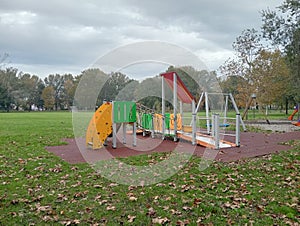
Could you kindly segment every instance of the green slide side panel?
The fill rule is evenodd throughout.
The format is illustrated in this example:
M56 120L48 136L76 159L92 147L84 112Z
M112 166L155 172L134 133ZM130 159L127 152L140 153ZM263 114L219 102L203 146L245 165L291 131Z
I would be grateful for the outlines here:
M127 101L114 101L113 104L113 119L114 123L127 123L136 122L136 104L135 102Z
M145 129L152 129L152 115L150 114L146 114L146 113L142 115L142 127Z
M166 113L165 116L165 125L166 129L170 129L170 113Z
M142 116L142 127L145 129L150 129L148 130L152 129L152 115L148 113L144 113ZM165 127L166 129L170 129L170 113L166 113L165 116L166 116L165 121Z

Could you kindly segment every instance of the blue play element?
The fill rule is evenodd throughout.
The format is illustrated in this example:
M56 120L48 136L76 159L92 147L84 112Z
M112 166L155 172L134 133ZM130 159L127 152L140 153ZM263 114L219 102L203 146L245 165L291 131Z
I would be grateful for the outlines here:
M231 124L223 123L225 124L221 124L218 126L223 127L229 127L230 125ZM212 127L212 124L210 124L210 127Z

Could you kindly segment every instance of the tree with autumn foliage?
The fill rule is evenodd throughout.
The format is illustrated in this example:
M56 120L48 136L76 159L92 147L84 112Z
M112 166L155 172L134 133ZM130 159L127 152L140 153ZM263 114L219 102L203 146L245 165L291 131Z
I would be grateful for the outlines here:
M290 77L291 77L290 82L287 87L288 91L286 96L286 100L292 100L299 103L300 101L300 88L299 90L300 82L300 4L299 0L285 0L277 9L273 11L268 9L262 11L262 19L263 23L262 28L262 33L264 38L272 43L273 46L276 46L282 50L285 54L290 71L291 72Z
M228 59L220 68L220 71L226 82L226 79L230 78L231 82L226 85L232 84L235 86L230 88L236 90L233 94L237 102L240 107L246 107L248 101L254 91L253 82L253 73L254 63L262 48L262 45L260 41L260 36L258 32L254 29L248 29L243 31L241 35L237 37L235 42L233 44L233 48L235 51L236 58L232 59ZM237 81L233 82L234 78ZM224 79L223 84L224 86Z
M279 103L282 101L283 97L287 92L287 86L289 83L289 69L286 63L286 61L282 53L278 50L272 51L262 50L257 57L253 63L252 78L252 90L254 90L256 94L258 103L262 105L270 105L274 103Z
M53 110L55 105L55 90L53 86L48 86L46 87L45 87L42 93L42 98L44 102L44 106L46 110Z

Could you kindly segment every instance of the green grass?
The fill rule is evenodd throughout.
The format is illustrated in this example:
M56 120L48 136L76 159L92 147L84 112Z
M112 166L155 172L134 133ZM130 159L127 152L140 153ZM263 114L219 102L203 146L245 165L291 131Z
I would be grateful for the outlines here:
M137 186L121 185L110 181L94 171L88 164L69 164L45 150L45 146L63 144L60 138L73 137L71 118L71 113L47 112L38 113L6 113L0 114L0 225L98 225L118 225L122 224L145 225L163 223L167 225L192 225L203 224L226 225L230 224L237 225L283 225L300 223L299 214L299 196L300 144L299 140L287 142L293 150L278 154L232 163L214 163L204 171L199 171L199 164L201 159L194 157L176 174L164 181L150 186ZM119 160L125 163L140 166L159 163L168 157L168 153L155 153L151 155L141 155ZM112 160L101 163L109 168Z

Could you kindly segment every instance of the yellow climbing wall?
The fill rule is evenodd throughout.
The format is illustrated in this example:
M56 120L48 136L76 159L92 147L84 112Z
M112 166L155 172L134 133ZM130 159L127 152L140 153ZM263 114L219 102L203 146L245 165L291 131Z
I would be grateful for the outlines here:
M100 106L94 114L91 120L87 129L86 136L86 146L90 146L94 149L98 149L102 147L106 139L112 132L112 103L108 102L106 102Z

